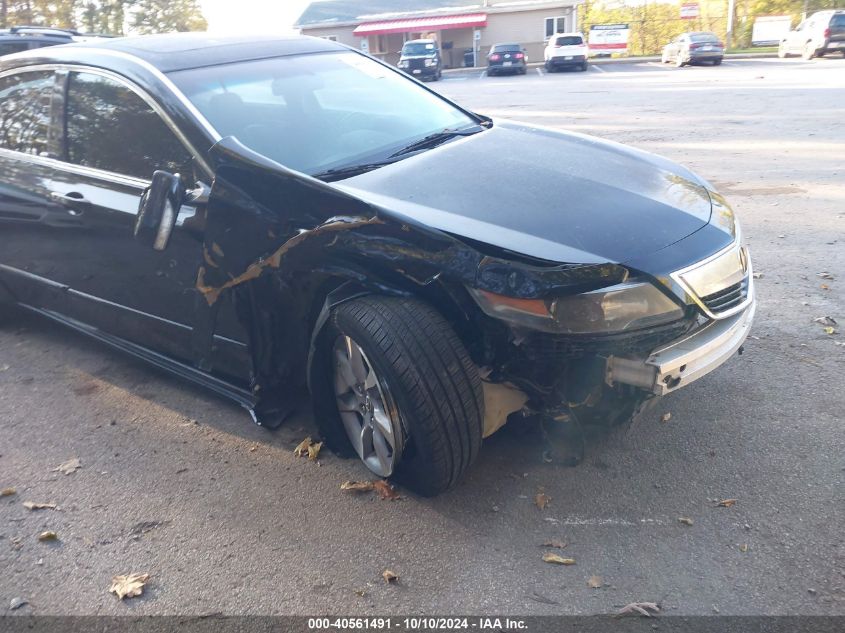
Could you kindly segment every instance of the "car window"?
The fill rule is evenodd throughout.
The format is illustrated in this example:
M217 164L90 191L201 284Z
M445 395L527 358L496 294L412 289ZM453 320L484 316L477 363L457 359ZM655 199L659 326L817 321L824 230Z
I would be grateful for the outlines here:
M502 53L507 52L520 52L521 49L519 45L497 45L493 47L492 52Z
M556 39L556 43L558 46L581 45L583 41L582 37L578 36L563 36Z
M845 14L839 14L833 16L830 23L830 28L845 28Z
M406 43L403 47L402 54L407 56L408 55L412 56L417 55L430 55L436 53L436 46L432 43Z
M75 72L70 74L67 96L66 134L67 138L67 160L72 163L148 180L155 170L163 170L189 177L192 157L186 148L148 103L125 85L107 77L91 73Z
M28 49L28 43L23 41L19 41L15 42L0 42L0 56L14 53L23 51Z
M333 52L241 62L174 72L169 76L223 137L233 136L246 146L291 169L314 174L325 170L387 158L395 151L432 133L469 126L475 123L467 114L399 73L365 56L352 52Z
M701 33L697 34L690 35L690 40L694 42L720 42L719 38L713 33Z
M51 101L53 97L54 75L52 71L35 71L19 73L0 78L0 147L32 155L48 155L51 114Z

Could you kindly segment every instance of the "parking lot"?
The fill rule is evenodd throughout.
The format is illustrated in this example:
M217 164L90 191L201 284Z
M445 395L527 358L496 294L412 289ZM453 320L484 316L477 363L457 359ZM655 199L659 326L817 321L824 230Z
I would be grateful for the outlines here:
M32 319L0 331L0 487L17 490L0 501L0 609L16 597L29 601L17 613L56 614L394 614L608 614L633 601L654 601L668 614L845 614L845 433L845 291L845 58L726 60L722 66L677 69L651 62L595 65L588 71L490 78L478 70L449 74L430 87L481 113L599 136L667 156L703 175L734 204L751 251L759 297L758 317L743 354L690 387L670 395L633 426L589 441L583 463L573 468L544 462L537 433L509 427L486 441L479 460L458 489L433 499L419 499L401 489L397 502L340 491L342 482L369 478L362 464L323 452L316 463L294 456L293 448L313 431L307 407L277 433L255 427L243 410L48 323ZM120 603L108 590L112 575L150 573L144 597ZM549 565L541 560L547 550L575 560L574 566ZM67 476L53 469L76 457L82 467ZM55 504L57 509L26 510L24 501ZM59 540L39 543L37 535L54 530ZM815 319L827 316L839 322L831 331ZM543 510L534 503L539 491L551 499ZM384 583L385 568L399 575L398 583ZM501 178L479 166L478 179ZM519 171L507 175L519 187Z

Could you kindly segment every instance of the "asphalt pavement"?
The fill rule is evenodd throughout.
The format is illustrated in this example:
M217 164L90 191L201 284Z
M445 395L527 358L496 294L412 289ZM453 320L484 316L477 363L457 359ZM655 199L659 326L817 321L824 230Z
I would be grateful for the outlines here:
M595 135L665 155L692 168L729 197L741 220L758 278L759 314L744 352L718 371L667 397L634 427L590 440L583 463L573 468L544 463L536 433L509 427L486 441L477 464L458 488L434 499L420 499L401 489L398 502L341 492L342 482L369 478L362 464L321 453L318 463L294 455L293 448L313 431L307 406L285 427L274 433L255 427L241 409L45 321L29 318L0 331L0 488L13 487L17 493L0 498L0 612L16 597L29 602L14 613L55 614L608 614L633 601L657 601L667 615L845 614L845 413L845 126L845 58L812 60L731 60L718 67L668 68L657 63L621 64L579 72L489 78L480 74L448 78L431 86L478 112ZM113 575L150 573L144 596L121 602L108 592ZM549 550L576 561L572 566L551 565L541 560ZM813 320L824 315L839 321L832 335ZM53 469L76 457L82 466L68 475ZM56 504L57 509L27 510L26 501ZM543 511L534 504L540 491L551 499ZM381 575L388 568L400 577L388 585ZM43 531L55 531L58 540L38 541ZM512 186L520 187L518 173L507 174ZM498 178L479 166L478 178ZM542 546L554 539L565 548Z

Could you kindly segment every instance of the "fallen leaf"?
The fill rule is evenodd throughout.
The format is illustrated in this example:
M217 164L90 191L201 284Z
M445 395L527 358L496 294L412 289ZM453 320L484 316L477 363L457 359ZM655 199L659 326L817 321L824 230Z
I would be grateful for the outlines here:
M63 474L68 475L74 473L77 469L81 468L81 464L79 458L73 458L65 462L64 462L57 467L53 469L53 473L57 471Z
M363 589L357 589L353 591L356 595L363 598L367 595L367 591Z
M660 610L657 604L652 602L633 602L625 606L617 612L617 616L620 616L630 614L639 614L646 617L651 617L649 610L655 613L659 613Z
M737 499L722 499L724 500L720 500L717 504L717 507L731 507L737 503Z
M340 485L341 490L346 491L358 493L365 492L369 492L374 490L374 485L372 481L361 482L351 481L347 481Z
M830 289L828 285L826 284L820 284L820 289L824 290L828 290Z
M547 563L563 565L575 565L576 563L575 559L571 558L564 558L554 553L548 552L543 555L542 560Z
M22 503L26 508L30 510L51 509L55 509L58 507L54 504L50 503L41 503L26 501Z
M545 542L540 546L545 547L550 547L560 549L564 549L568 543L557 540L552 539Z
M2 497L11 496L16 494L16 489L12 487L8 487L1 490L0 491L0 497Z
M312 443L310 435L297 445L293 452L298 457L307 456L309 447Z
M111 586L109 592L116 594L120 600L126 597L130 598L142 595L144 586L151 576L148 574L130 574L128 575L118 575L113 577Z
M308 459L312 461L316 460L320 452L320 450L323 444L322 441L318 443L314 443L307 447Z
M588 579L587 583L588 587L596 589L603 587L603 579L599 576L593 575Z
M249 447L249 452L254 452L256 451L258 447L257 444L254 444Z
M56 532L52 531L44 531L38 535L37 540L43 542L50 541L54 541L58 540L58 536Z
M535 496L534 500L535 504L540 510L544 510L551 500L550 496L546 495L544 491L540 489Z
M666 423L664 422L668 422L671 418L671 412L665 412L661 417L661 422Z
M758 272L754 272L752 275L754 279L759 279L764 277L763 273Z
M694 523L693 519L692 519L688 517L679 517L678 520L681 523L690 526L692 526Z
M382 500L389 500L394 501L402 498L398 493L397 493L392 485L386 480L376 480L378 481L372 482L373 488L379 495Z
M391 570L387 569L383 571L382 576L387 584L394 583L398 583L399 576Z
M829 335L837 334L837 330L833 327L829 326L824 328L825 333Z
M9 609L11 610L15 610L29 604L27 600L19 597L11 598Z
M741 544L739 548L740 551L744 553L748 551L748 545L746 544Z
M813 322L818 323L824 326L833 326L837 325L837 321L833 318L829 316L818 317L813 319Z

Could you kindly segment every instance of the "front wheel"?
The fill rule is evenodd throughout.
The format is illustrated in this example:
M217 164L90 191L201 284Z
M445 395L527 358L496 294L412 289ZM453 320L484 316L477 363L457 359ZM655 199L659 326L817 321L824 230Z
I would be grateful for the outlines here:
M422 496L433 496L454 486L477 456L481 443L484 409L481 381L476 367L450 326L441 315L428 305L412 299L369 296L344 303L334 309L318 343L317 356L312 364L312 391L316 421L327 444L338 452L357 455L374 474L395 479Z
M684 66L685 64L682 56L679 54L676 58L675 62L675 66L676 68L680 68Z

